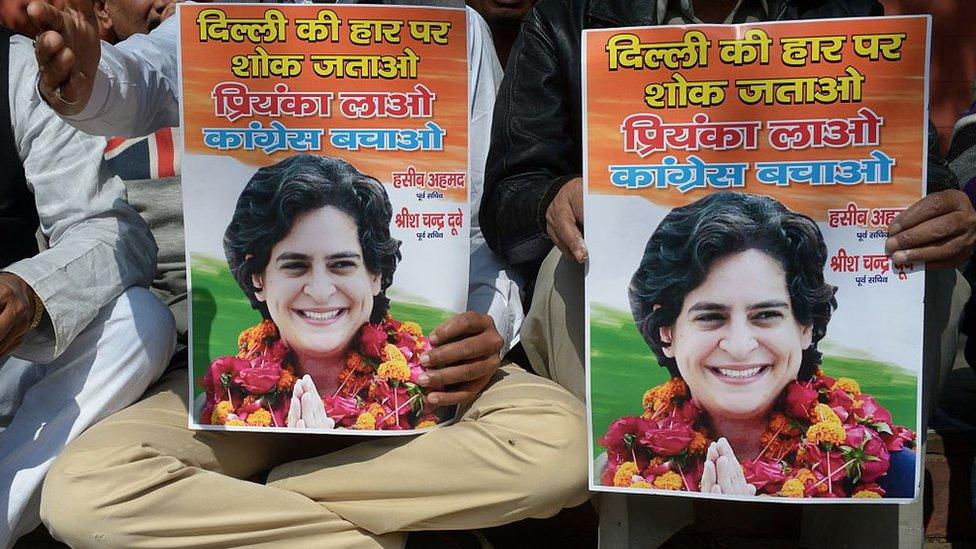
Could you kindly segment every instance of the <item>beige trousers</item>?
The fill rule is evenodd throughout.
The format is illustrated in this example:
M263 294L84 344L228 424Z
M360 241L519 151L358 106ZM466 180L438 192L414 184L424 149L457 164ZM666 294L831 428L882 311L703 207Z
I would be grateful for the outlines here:
M538 373L557 381L585 402L584 342L584 291L582 266L554 249L541 265L531 306L523 324L521 339L531 366ZM830 507L813 505L805 507L801 539L803 547L920 547L923 539L921 498L913 504ZM601 494L597 502L600 513L600 546L614 549L654 547L661 544L695 518L691 500L656 496L623 496L615 494ZM970 294L969 285L957 271L935 271L926 274L923 373L923 417L927 417L934 409L945 376L951 371L955 356L958 327L963 307ZM924 450L920 448L918 456L924 456Z
M489 387L465 410L455 424L417 436L362 439L336 436L198 431L187 429L186 371L177 371L158 383L142 401L94 426L70 445L53 465L43 488L41 516L54 537L75 547L221 547L276 546L345 548L360 547L401 547L407 530L486 528L530 517L543 518L586 501L586 443L583 405L572 395L554 383L509 364L499 370ZM246 480L271 469L267 484Z

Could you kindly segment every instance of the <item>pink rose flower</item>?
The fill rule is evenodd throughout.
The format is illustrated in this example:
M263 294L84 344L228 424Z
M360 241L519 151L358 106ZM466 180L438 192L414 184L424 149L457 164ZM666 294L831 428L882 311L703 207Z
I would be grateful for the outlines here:
M201 382L204 388L209 392L223 392L229 385L233 378L233 374L240 369L250 367L250 362L233 356L225 356L218 358L212 362L203 378Z
M279 367L283 367L288 351L283 341L279 340L267 347L263 353L251 360L251 365L257 367L274 365Z
M663 427L665 423L670 424L671 422L684 424L691 428L698 419L701 413L699 406L693 401L689 399L676 408L672 417L661 420L660 425Z
M276 386L282 374L282 370L279 364L268 362L258 366L253 366L244 368L237 371L233 377L234 383L239 385L248 392L255 395L263 395L273 390Z
M756 487L757 491L767 493L775 493L779 491L783 484L787 479L787 475L783 472L783 468L781 464L777 462L770 462L761 459L757 460L746 460L741 463L746 482Z
M890 455L883 441L877 432L863 425L857 425L846 428L846 444L854 448L861 449L865 456L863 460L859 460L861 479L866 482L873 482L877 480L888 472Z
M387 383L381 381L376 383L375 396L375 400L386 407L391 411L394 409L394 405L401 406L410 399L406 386L401 385L394 388ZM403 415L411 411L411 406L406 406L401 409L398 415Z
M633 460L634 446L637 440L649 426L649 422L639 417L627 416L616 420L610 424L606 433L598 441L608 452L608 460L620 462Z
M366 323L360 330L359 337L359 346L362 353L372 359L382 361L383 350L388 341L388 336L386 330L381 326Z
M416 341L412 335L405 331L400 331L395 333L395 344L404 355L408 362L412 359L416 345Z
M327 396L322 399L326 413L328 416L339 424L346 424L350 425L355 422L361 410L357 406L356 398L348 396L337 395L335 396Z
M892 421L890 412L883 406L877 402L875 398L863 394L857 398L862 402L860 408L856 414L863 419L873 423L885 423L890 425Z
M832 484L836 486L842 482L846 475L847 470L843 467L845 462L843 456L840 451L834 449L828 452L820 448L817 444L809 443L800 444L804 451L801 462L809 469L818 474L819 477L825 478L830 475ZM825 485L830 483L824 481Z
M902 450L906 443L914 441L916 435L912 430L896 425L891 425L892 434L881 433L881 437L885 444L886 448L889 452L894 452Z
M785 398L785 410L786 414L795 419L799 419L805 421L809 421L809 415L813 408L818 402L819 393L813 386L809 387L803 382L795 382L790 383L787 387Z
M666 461L653 467L649 465L642 471L643 476L649 479L649 482L653 482L654 478L663 474L671 470L671 461Z
M676 424L670 428L654 428L646 429L641 437L638 439L640 444L648 448L658 455L663 456L673 456L678 454L685 450L692 439L694 433L690 426L686 424Z

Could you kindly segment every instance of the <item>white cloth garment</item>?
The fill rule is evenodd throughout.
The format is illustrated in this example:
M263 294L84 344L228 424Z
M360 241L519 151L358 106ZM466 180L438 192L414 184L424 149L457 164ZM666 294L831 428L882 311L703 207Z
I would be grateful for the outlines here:
M65 119L73 126L94 135L137 137L151 133L161 128L180 125L178 102L177 47L178 30L176 18L172 16L147 35L135 35L115 46L102 41L102 53L91 99L81 113ZM469 105L469 171L471 187L471 247L468 309L491 315L505 343L502 354L516 344L523 316L519 286L520 282L499 257L487 247L478 222L485 163L489 144L491 117L497 89L502 77L502 69L495 53L489 29L483 19L472 8L467 8Z
M176 340L171 314L146 289L126 287L149 284L155 269L156 248L145 222L126 204L123 184L100 167L105 140L86 135L65 124L34 93L37 69L30 40L21 37L10 38L9 72L11 125L27 182L34 195L42 231L48 242L48 249L3 269L24 279L40 297L46 310L44 319L9 356L0 356L0 549L13 544L16 538L39 525L38 498L44 475L62 448L89 425L135 401L163 371Z
M0 357L0 495L0 518L0 547L7 547L40 525L39 498L44 476L63 447L91 425L135 402L163 372L175 346L175 327L169 310L147 289L134 286L102 308L87 328L81 332L59 358L47 364L34 363L11 357Z

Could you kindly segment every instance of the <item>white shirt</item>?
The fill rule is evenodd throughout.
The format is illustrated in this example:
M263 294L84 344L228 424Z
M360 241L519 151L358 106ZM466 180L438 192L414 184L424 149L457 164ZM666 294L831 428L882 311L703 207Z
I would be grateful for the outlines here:
M147 286L155 271L156 246L146 224L126 202L125 186L117 177L111 177L101 163L106 140L79 132L67 125L35 93L37 69L32 41L19 36L10 38L9 75L10 124L29 188L33 192L41 229L49 248L3 269L22 278L42 300L48 319L29 333L12 355L34 362L48 362L58 357L96 316L99 310L132 285Z
M74 126L94 135L137 137L151 133L161 128L180 125L178 98L177 17L170 17L151 33L133 36L114 46L102 41L101 58L91 97L83 111L65 119ZM488 248L478 222L485 167L490 138L490 126L496 94L503 72L495 52L487 23L470 6L466 10L468 47L469 113L469 170L471 186L471 244L468 309L490 315L505 343L502 354L516 344L523 316L519 283L501 259Z

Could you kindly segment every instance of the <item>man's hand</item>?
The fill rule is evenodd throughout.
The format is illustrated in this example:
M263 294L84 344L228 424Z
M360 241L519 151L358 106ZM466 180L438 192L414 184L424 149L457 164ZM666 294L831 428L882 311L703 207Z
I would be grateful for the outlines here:
M580 229L583 223L583 179L578 177L566 182L553 199L546 212L547 230L549 237L564 255L574 257L578 263L583 263L587 260L588 254Z
M426 398L428 403L437 406L448 406L471 400L483 389L500 365L499 353L505 341L498 333L490 316L469 311L450 318L430 333L429 338L434 348L419 357L423 366L430 369L418 377L417 382L424 387L446 387L445 391L431 391Z
M976 246L976 211L966 194L957 190L947 190L928 195L899 214L889 226L889 234L885 247L895 265L900 266L909 263L926 262L927 268L936 269L955 268L967 260Z
M35 311L34 291L28 284L19 277L11 273L0 273L0 355L5 355L19 344L28 330Z
M67 116L76 114L82 111L90 99L101 52L99 29L92 0L33 0L26 9L33 23L40 31L35 42L35 54L40 72L39 89L47 102L59 114Z

